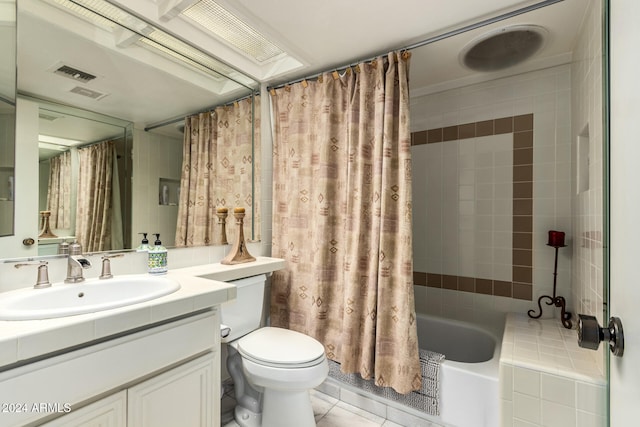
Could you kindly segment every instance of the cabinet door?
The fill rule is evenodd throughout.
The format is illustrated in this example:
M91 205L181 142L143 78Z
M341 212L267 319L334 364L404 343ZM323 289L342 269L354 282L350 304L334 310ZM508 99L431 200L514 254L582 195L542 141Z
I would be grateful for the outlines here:
M170 370L143 382L133 387L128 390L128 420L129 426L143 427L210 427L219 425L219 405L219 389L220 385L219 370L214 367L219 361L219 352L210 352L205 355Z
M121 391L76 410L72 409L70 413L47 423L40 425L44 427L126 427L126 403L127 396L126 391Z

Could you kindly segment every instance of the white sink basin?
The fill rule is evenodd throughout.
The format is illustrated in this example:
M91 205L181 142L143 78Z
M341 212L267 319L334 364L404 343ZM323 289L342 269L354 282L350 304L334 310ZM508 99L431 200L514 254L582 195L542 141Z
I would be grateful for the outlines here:
M167 295L180 289L180 284L176 281L165 276L154 276L146 275L125 275L103 280L95 279L89 279L78 284L53 284L50 288L38 289L31 288L0 293L0 320L31 320L55 318L100 311L147 301Z

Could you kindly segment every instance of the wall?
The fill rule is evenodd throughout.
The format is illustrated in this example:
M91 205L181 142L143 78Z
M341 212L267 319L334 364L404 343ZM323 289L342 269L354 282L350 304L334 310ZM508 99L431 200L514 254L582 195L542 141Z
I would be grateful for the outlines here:
M165 246L173 246L175 242L175 233L178 209L178 205L159 205L159 181L161 177L179 182L181 178L182 157L182 139L165 136L136 128L134 130L133 143L132 210L132 237L131 247L136 248L140 243L142 236L138 234L144 232L149 233L148 238L153 244L152 233L160 233L161 240Z
M524 312L535 307L538 296L552 293L554 250L546 245L548 230L566 231L568 245L572 243L571 186L571 73L569 64L414 98L411 102L411 123L413 133L414 249L415 294L417 311L477 322L486 322L499 328L506 312ZM559 250L558 273L558 294L567 297L569 308L574 308L570 288L572 250L570 246ZM430 283L423 274L442 275L443 281ZM456 285L444 283L444 276L458 277ZM559 314L545 305L544 317ZM458 133L447 138L445 134L455 127ZM530 129L520 127L532 117Z
M573 85L572 96L572 156L575 175L572 200L575 219L573 226L573 235L579 237L574 241L573 252L572 296L578 312L596 316L603 325L603 204L603 117L602 113L603 103L602 73L603 67L601 2L592 1L575 48L572 66Z
M573 86L572 95L572 152L574 179L572 204L575 220L573 226L573 235L579 237L573 242L572 298L575 303L577 312L597 317L600 325L607 325L604 301L605 289L603 263L604 258L603 247L604 228L603 209L604 192L603 159L604 146L603 113L603 91L602 6L599 1L591 1L588 12L576 44L572 66ZM601 373L605 370L607 347L602 345L599 350L601 357Z

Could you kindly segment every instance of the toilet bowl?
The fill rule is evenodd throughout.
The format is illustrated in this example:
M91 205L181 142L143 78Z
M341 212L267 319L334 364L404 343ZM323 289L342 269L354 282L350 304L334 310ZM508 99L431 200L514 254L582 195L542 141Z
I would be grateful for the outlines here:
M253 300L254 306L257 300L255 288L250 293L248 289L264 285L264 276L231 283L237 284L237 302L233 312L226 311L229 316L225 316L225 306L222 307L222 319L225 325L230 328L229 336L222 340L228 344L227 369L233 380L237 404L234 410L235 421L242 427L315 427L315 422L309 394L309 390L321 384L328 376L328 366L323 345L313 338L301 333L281 328L267 327L259 328L259 324L249 328L247 318L255 315L255 311L244 306L241 296L246 294L246 301ZM234 334L234 328L242 332ZM260 297L260 311L263 304Z

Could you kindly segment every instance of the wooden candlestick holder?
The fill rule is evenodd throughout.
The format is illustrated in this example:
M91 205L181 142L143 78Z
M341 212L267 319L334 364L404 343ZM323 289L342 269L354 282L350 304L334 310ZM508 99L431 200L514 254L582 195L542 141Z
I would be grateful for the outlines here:
M59 237L53 233L50 228L50 218L51 212L49 211L42 211L41 210L40 215L42 219L42 230L39 236L37 237L42 238L52 238Z
M228 209L223 207L216 210L216 214L218 217L218 223L220 226L220 244L224 245L228 244L226 232L226 219L228 215Z
M233 213L236 220L236 224L238 227L238 231L235 243L231 251L220 263L230 265L256 261L255 257L250 255L246 247L243 229L243 222L245 215L245 208L235 208Z

